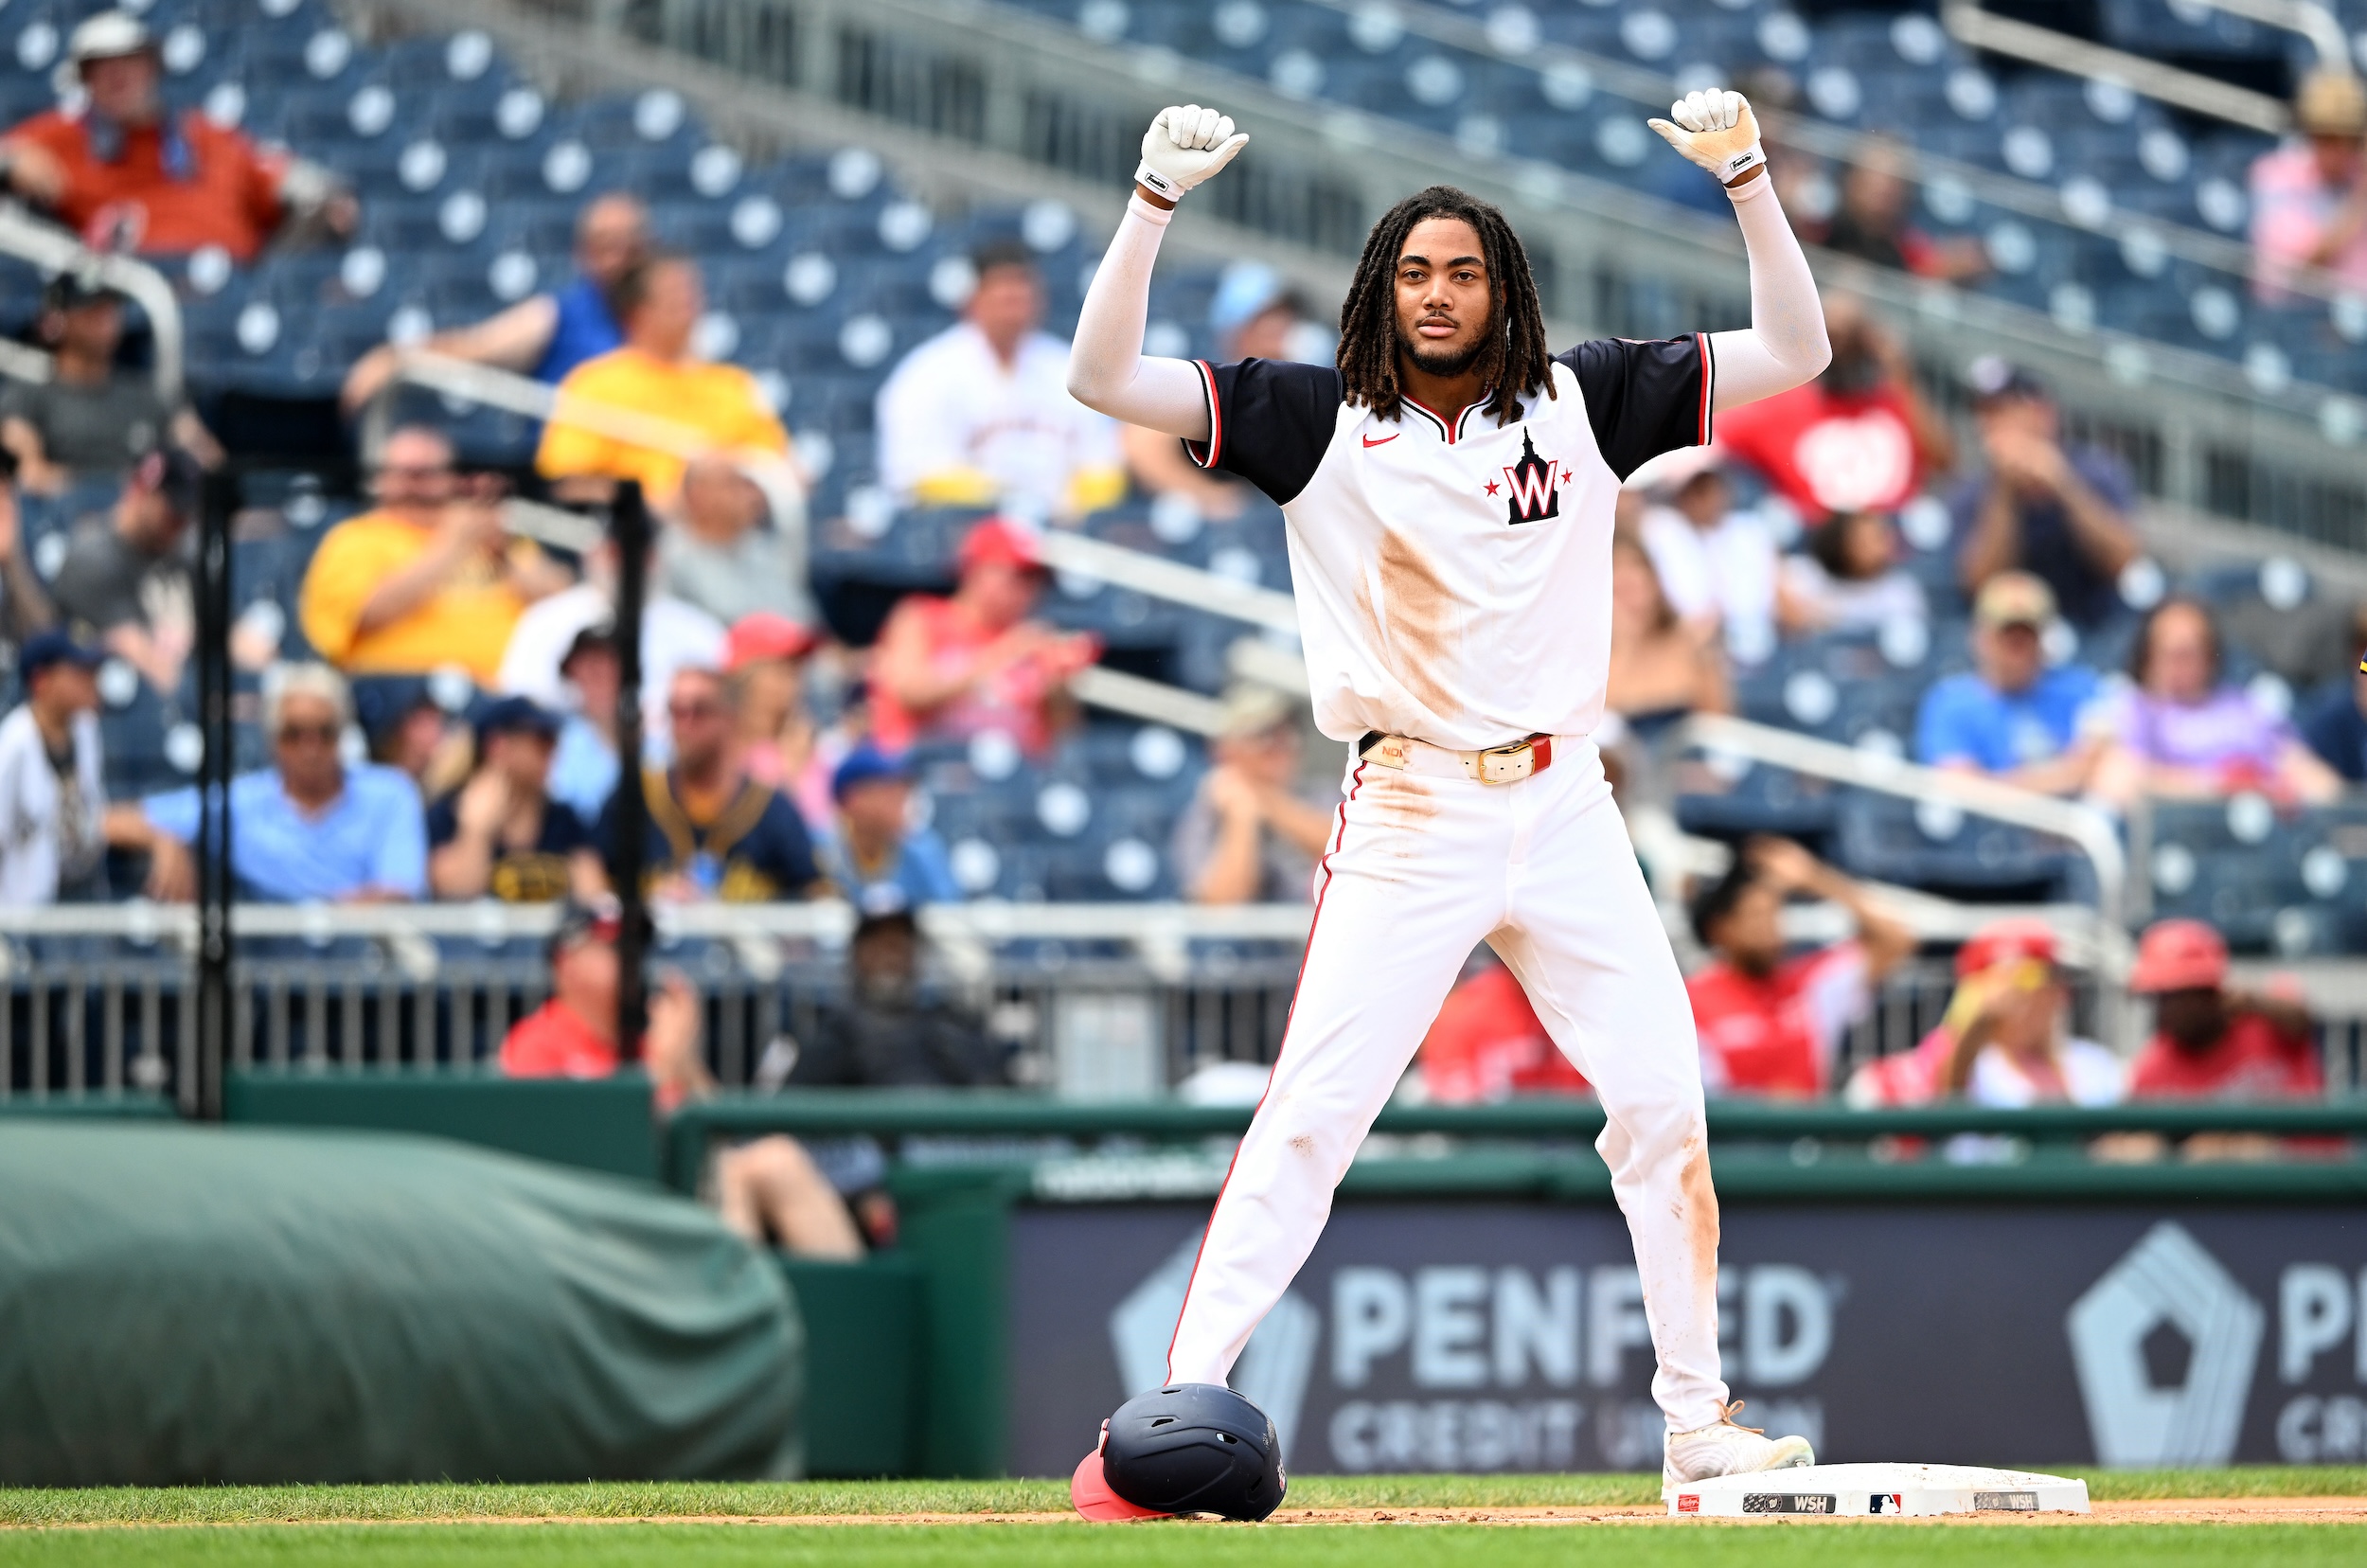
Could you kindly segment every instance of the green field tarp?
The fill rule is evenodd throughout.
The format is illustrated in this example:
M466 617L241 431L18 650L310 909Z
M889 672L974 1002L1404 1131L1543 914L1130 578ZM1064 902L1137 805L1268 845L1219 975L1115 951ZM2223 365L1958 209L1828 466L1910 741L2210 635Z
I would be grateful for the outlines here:
M802 1469L803 1327L780 1271L696 1204L646 1186L427 1138L380 1133L52 1123L0 1122L0 1485L57 1485L795 1476Z

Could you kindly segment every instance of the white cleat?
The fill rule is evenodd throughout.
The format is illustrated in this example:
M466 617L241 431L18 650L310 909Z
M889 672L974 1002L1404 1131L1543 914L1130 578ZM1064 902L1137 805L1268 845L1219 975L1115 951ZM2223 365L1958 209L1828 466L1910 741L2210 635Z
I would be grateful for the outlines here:
M1669 1434L1666 1437L1664 1474L1664 1495L1682 1485L1719 1476L1812 1466L1815 1462L1812 1448L1806 1438L1795 1435L1771 1439L1759 1430L1735 1425L1732 1417L1744 1407L1739 1399L1726 1409L1719 1422L1689 1432Z

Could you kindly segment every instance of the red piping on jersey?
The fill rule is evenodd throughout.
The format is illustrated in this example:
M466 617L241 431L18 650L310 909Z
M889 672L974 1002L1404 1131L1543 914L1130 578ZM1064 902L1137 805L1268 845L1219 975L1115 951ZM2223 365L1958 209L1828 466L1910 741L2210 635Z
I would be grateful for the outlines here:
M1201 444L1186 440L1184 444L1187 456L1201 468L1214 470L1220 458L1222 438L1221 412L1211 367L1206 361L1195 360L1193 364L1201 373L1205 400L1209 413L1211 436L1205 446L1205 456L1199 449Z
M1400 393L1403 401L1433 421L1447 444L1450 446L1456 442L1456 421L1451 421L1410 396Z
M1313 946L1322 913L1332 881L1330 865L1344 842L1346 810L1356 797L1368 764L1360 759L1351 780L1350 788L1338 810L1338 822L1331 846L1318 864L1324 879L1316 899L1300 969L1295 978L1290 1007L1286 1015L1285 1034L1277 1048L1274 1071L1278 1071L1282 1054L1288 1047L1290 1025L1294 1021L1299 990L1303 988L1305 970ZM1167 1381L1173 1381L1172 1355L1175 1340L1179 1336L1183 1316L1187 1311L1192 1289L1196 1286L1198 1271L1204 1254L1208 1234L1238 1161L1240 1144L1237 1144L1211 1212L1211 1218L1197 1250L1175 1329L1171 1333L1167 1361ZM1253 1128L1271 1090L1273 1074L1270 1070L1269 1083L1253 1115Z
M1712 404L1714 383L1714 361L1706 333L1696 332L1697 345L1701 362L1701 393L1700 402L1698 445L1708 445L1712 439Z

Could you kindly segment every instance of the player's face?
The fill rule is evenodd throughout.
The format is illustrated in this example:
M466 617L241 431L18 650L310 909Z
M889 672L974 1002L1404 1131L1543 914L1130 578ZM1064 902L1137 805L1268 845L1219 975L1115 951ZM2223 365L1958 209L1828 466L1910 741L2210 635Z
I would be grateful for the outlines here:
M1397 333L1401 349L1421 368L1434 375L1454 376L1468 369L1485 345L1492 312L1491 287L1480 238L1471 224L1462 219L1432 218L1417 223L1408 235L1396 265L1396 300Z

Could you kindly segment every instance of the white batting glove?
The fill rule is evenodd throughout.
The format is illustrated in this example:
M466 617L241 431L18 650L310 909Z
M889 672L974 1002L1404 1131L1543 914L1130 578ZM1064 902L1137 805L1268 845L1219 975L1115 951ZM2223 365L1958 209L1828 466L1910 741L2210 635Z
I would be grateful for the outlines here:
M1646 123L1683 156L1729 187L1745 172L1766 162L1755 119L1745 98L1734 91L1709 90L1693 92L1672 104L1669 120L1650 119Z
M1236 131L1232 118L1213 109L1187 104L1163 109L1147 131L1141 146L1142 162L1134 176L1138 185L1172 203L1219 170L1237 155L1249 137Z

